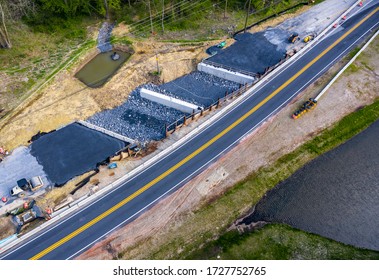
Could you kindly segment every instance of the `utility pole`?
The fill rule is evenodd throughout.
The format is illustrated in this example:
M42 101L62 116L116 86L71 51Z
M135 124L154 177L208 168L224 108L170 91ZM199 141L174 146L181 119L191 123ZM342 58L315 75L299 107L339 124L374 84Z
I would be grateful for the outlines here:
M161 74L160 73L159 64L158 55L156 52L156 61L157 71L157 75Z
M108 4L107 0L104 0L104 4L106 12L106 18L108 21L109 17L109 13Z
M150 18L151 32L152 35L154 31L153 28L152 14L151 9L150 0L148 0L148 6Z
M225 5L224 16L224 20L226 18L227 6L228 0L226 0Z
M251 5L251 0L248 0L248 6L246 16L245 22L244 33L246 33L246 31L248 19L249 14Z

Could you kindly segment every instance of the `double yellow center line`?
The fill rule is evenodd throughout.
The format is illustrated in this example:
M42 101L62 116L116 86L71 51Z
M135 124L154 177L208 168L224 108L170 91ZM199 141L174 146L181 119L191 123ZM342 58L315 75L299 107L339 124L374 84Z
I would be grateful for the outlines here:
M258 104L233 123L192 153L170 168L150 182L129 196L95 218L55 243L45 249L31 258L33 260L39 259L70 240L117 210L150 188L196 156L202 152L237 126L260 108L281 91L302 74L333 48L379 10L379 7L369 14L352 28L338 39L326 49L305 66L298 72L263 100Z

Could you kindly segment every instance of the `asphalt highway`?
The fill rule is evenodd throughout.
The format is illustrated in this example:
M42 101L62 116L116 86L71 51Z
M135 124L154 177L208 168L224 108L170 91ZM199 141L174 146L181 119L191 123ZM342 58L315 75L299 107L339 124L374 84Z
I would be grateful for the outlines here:
M329 69L333 64L350 51L358 44L376 30L379 24L379 6L377 0L375 5L362 11L346 21L343 26L338 28L285 69L258 88L255 92L201 132L166 156L126 182L120 187L73 215L57 223L44 232L7 252L2 255L1 259L68 259L73 258L91 246L111 231L131 221L161 198L175 191L215 161L270 116L285 105L295 96Z

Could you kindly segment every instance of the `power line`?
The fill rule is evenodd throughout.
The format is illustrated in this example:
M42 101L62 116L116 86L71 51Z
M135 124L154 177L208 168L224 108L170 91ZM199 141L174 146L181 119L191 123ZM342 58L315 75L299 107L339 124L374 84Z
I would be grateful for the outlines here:
M218 4L214 5L210 6L212 7L204 8L203 10L196 12L192 12L191 14L184 16L182 16L174 20L171 20L171 23L191 17L191 16L199 14L206 10L208 10L218 6ZM134 33L139 34L146 32L146 30L150 28L150 26L148 25L144 25L146 26L143 26L134 32ZM153 26L155 26L159 27L161 20L162 19L158 19L153 22ZM198 4L194 7L192 8L197 8L201 6L204 3L196 3ZM133 33L132 31L131 33Z
M164 10L166 14L168 10L170 10L182 5L182 3L184 3L183 5L192 5L194 3L201 2L201 0L193 1L184 0L180 2L175 4ZM150 17L147 17L143 19L139 21L138 21L135 23L130 24L130 26L142 24L146 24L147 23L145 22L150 20ZM155 17L161 17L162 13L162 11L159 11L152 16Z
M200 0L196 2L193 2L189 4L180 10L183 12L185 12L191 9L195 9L199 6L204 3ZM144 22L137 25L131 25L132 29L144 28L147 24L150 24L150 22ZM154 17L153 19L154 23L155 21L159 21L160 23L161 19L160 16L156 16L158 17ZM138 27L138 26L142 26L143 27ZM167 10L169 10L168 8ZM167 12L166 14L168 14Z

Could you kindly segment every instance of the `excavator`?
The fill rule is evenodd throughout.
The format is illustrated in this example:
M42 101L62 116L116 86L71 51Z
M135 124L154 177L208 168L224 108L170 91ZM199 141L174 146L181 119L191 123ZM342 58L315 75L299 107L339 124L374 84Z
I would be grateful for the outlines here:
M295 32L293 33L292 33L288 39L289 43L294 43L299 40L300 40L299 34Z

